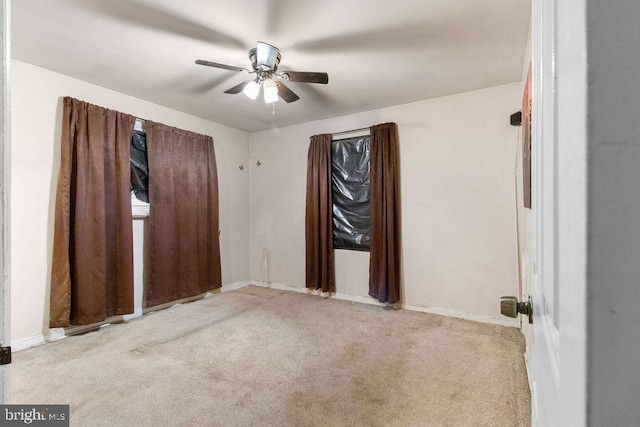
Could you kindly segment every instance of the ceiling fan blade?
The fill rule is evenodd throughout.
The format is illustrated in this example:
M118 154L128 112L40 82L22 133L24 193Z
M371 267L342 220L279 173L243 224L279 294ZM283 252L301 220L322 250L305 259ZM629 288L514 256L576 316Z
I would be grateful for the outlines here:
M450 24L443 20L439 22L432 22L428 25L418 22L412 25L394 25L383 28L377 27L370 30L336 35L326 38L297 42L289 46L288 49L302 51L310 53L323 52L337 53L341 52L378 52L382 50L392 50L420 43L430 47L436 41L441 42L450 41L444 39L445 32L443 26Z
M230 94L236 94L241 92L247 84L251 82L253 80L250 80L243 82L225 91L225 93Z
M253 6L254 16L262 16L264 19L256 19L256 22L264 22L263 31L261 32L267 36L272 36L277 30L282 28L281 21L287 11L290 7L286 2L286 0L269 0L258 2Z
M128 1L75 1L74 6L97 12L103 16L112 17L129 24L136 26L165 32L229 48L245 48L245 42L233 36L214 29L169 10L165 7L154 5L152 1L147 3Z
M299 82L314 83L327 84L329 78L327 73L321 72L301 72L287 71L282 73L283 74L288 76L288 81Z
M276 82L276 83L278 90L278 95L284 100L288 103L290 103L298 100L299 96L297 95L281 82Z
M247 74L251 73L249 70L242 68L228 65L209 61L199 59L195 61L196 64L201 65L217 68L223 69L231 71L247 73Z
M227 81L234 78L234 74L228 73L220 73L220 75L215 78L208 78L207 80L200 83L192 81L193 85L190 85L188 89L188 93L196 95L197 94L202 94L210 91L221 85ZM184 84L186 80L189 83L188 79L181 78L183 79L177 81L176 86L180 84Z

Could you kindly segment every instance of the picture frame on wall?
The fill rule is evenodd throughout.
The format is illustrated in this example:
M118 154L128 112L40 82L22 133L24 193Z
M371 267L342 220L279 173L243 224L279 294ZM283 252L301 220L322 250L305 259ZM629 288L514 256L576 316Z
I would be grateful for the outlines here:
M532 196L531 191L531 104L531 61L529 64L523 95L522 104L522 131L523 175L523 193L524 207L531 209Z

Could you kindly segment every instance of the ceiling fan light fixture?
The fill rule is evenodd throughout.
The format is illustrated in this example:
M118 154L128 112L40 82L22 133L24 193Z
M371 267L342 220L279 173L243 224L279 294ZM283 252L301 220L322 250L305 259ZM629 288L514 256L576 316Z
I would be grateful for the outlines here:
M270 79L264 80L264 97L265 103L271 103L279 101L278 92L278 88L277 83Z
M255 81L250 81L243 89L243 93L249 98L253 100L255 100L257 97L259 93L260 89L260 85Z

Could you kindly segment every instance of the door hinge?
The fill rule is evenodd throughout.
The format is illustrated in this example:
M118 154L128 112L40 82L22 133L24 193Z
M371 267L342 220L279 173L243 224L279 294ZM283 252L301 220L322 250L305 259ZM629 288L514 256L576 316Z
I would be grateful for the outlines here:
M11 363L12 355L11 347L9 346L4 346L0 347L0 365L6 365Z

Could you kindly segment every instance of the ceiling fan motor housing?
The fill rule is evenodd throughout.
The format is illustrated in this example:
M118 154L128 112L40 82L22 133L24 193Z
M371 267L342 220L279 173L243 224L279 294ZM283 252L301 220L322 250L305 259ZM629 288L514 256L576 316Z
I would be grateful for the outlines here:
M259 41L257 47L253 48L249 51L249 56L253 69L257 71L259 70L275 72L281 59L281 55L277 47Z

